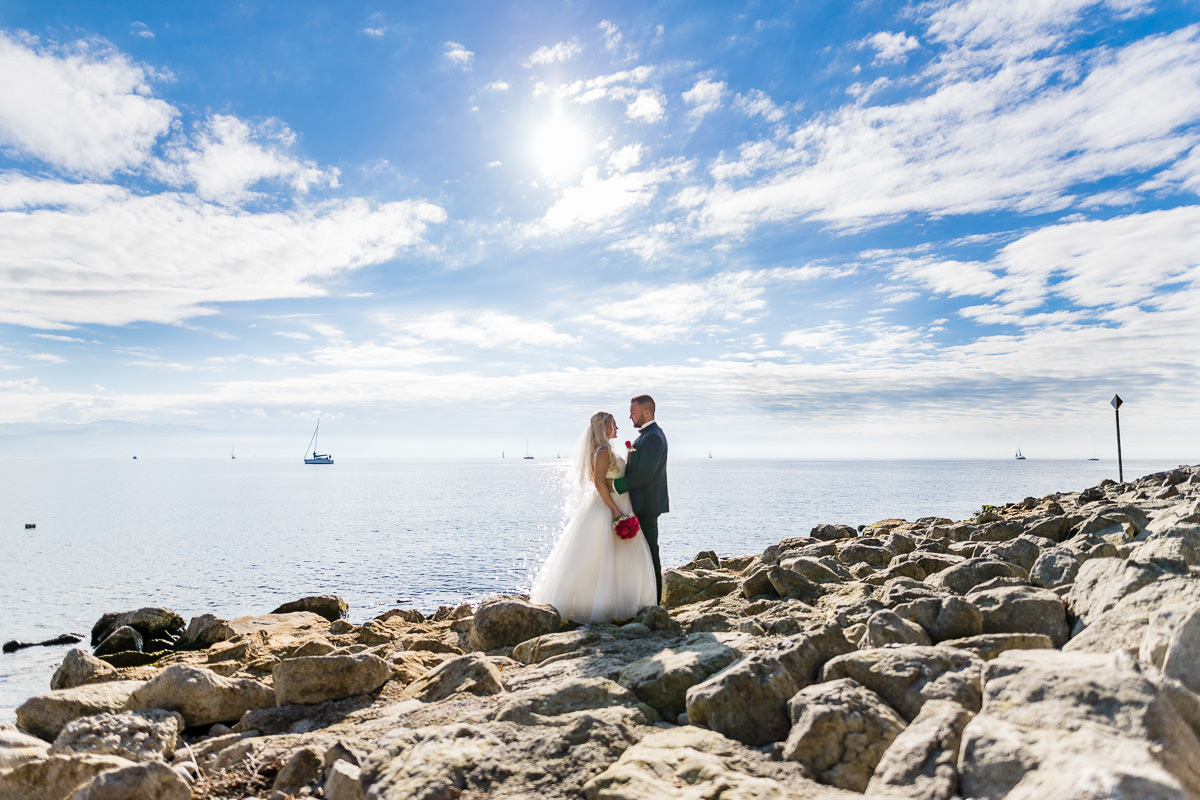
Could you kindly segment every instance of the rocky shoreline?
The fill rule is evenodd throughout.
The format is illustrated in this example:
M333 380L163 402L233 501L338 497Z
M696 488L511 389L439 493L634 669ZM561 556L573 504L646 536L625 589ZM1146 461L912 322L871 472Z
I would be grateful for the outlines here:
M92 631L92 648L69 651L48 690L17 708L17 725L0 725L0 796L9 800L185 800L189 798L592 798L928 798L1200 798L1200 467L1188 466L1131 481L986 507L971 520L884 520L862 528L826 524L751 556L722 558L709 551L665 575L663 607L646 608L625 625L564 626L555 610L509 595L434 613L396 609L354 626L337 597L305 598L269 614L228 620L206 615L187 622L166 608L105 615Z

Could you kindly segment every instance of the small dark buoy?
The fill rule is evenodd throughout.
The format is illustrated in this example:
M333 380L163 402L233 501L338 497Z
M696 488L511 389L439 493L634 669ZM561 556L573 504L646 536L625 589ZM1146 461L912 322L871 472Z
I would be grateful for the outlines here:
M36 523L25 523L25 529L28 530L32 529L36 529Z

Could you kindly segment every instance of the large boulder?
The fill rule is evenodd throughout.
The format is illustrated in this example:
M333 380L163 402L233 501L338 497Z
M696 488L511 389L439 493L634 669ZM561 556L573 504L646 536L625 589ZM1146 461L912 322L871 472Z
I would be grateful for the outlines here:
M923 704L929 700L953 700L971 711L978 710L981 702L980 677L984 664L982 660L968 652L942 646L909 646L861 650L836 657L825 665L822 676L825 681L848 677L877 693L907 720L915 719Z
M54 755L20 764L10 771L0 771L0 798L7 800L66 800L93 778L107 771L132 766L132 762L115 756L86 754L69 756Z
M101 773L82 786L71 796L70 800L156 800L192 800L192 787L180 774L164 763L157 762L130 765Z
M651 655L632 662L622 670L617 682L629 689L643 702L662 713L674 716L683 712L686 705L686 694L689 689L725 667L742 655L737 645L745 637L705 633L691 635L679 646L665 648Z
M77 719L67 724L53 743L50 752L56 754L86 753L118 756L134 762L169 761L173 758L178 738L184 727L183 717L175 712L157 710L147 711L100 714Z
M309 596L283 604L270 613L275 614L284 614L298 612L306 612L315 613L331 622L348 617L349 606L343 599L335 595L318 595Z
M409 685L404 692L404 696L428 702L434 702L458 693L481 695L499 694L506 690L499 670L484 656L478 653L470 653L443 662Z
M784 646L752 653L688 690L686 696L686 707L689 723L706 727L751 746L759 746L783 740L791 728L786 701L817 678L823 665L833 657L850 652L853 648L837 626L830 625L800 633Z
M1076 633L1064 647L1065 651L1109 652L1122 650L1136 656L1139 652L1152 617L1161 610L1169 608L1200 607L1200 581L1190 578L1171 576L1154 581L1123 597L1107 610L1091 617L1086 628L1080 633Z
M963 731L973 715L956 702L934 700L925 703L917 716L892 742L878 763L867 787L867 795L891 793L913 800L949 800L956 792L958 781L957 759Z
M865 790L879 761L892 742L905 729L905 721L880 697L851 679L841 679L806 687L789 700L788 707L793 725L782 752L783 758L802 763L822 783L860 792Z
M1058 595L1048 589L1025 586L1005 586L969 593L966 599L982 613L983 633L1025 633L1042 634L1048 636L1056 647L1060 647L1067 642L1069 635L1065 604Z
M286 659L276 664L273 669L274 691L278 705L319 703L374 692L384 685L391 676L391 667L384 659L369 653L361 653L356 655L330 655L308 656Z
M727 798L731 800L790 800L795 797L816 800L861 800L861 795L823 787L811 780L802 764L778 760L711 731L693 726L681 726L653 732L643 737L584 785L583 796L590 800L645 800L649 798L668 798L682 800L700 800L704 798Z
M989 663L984 672L984 708L965 728L959 761L961 795L973 798L1019 800L1050 797L1071 800L1098 797L1183 798L1200 796L1200 740L1176 707L1170 692L1162 691L1128 656L1036 650L1007 652Z
M1156 581L1163 575L1163 570L1155 565L1134 563L1118 558L1093 558L1081 564L1067 598L1072 613L1078 618L1080 629L1117 605L1123 598Z
M473 616L468 635L470 649L486 652L511 647L527 640L556 631L561 627L561 618L557 610L547 605L536 605L518 597L502 597L482 602Z
M725 571L706 569L667 569L663 574L662 600L661 606L671 608L729 595L741 589L741 582L737 577Z
M233 638L236 634L235 630L230 626L228 620L211 614L204 614L192 618L189 622L182 639L184 646L193 649L205 649L219 642Z
M46 755L49 747L48 743L40 738L34 737L20 731L16 726L9 723L0 723L0 772L15 767L24 762L39 759Z
M175 663L133 692L127 706L133 710L161 709L179 712L184 718L187 727L191 727L238 721L247 710L276 706L275 691L270 687L255 680L225 678L208 669Z
M1149 622L1139 652L1140 659L1146 663L1152 664L1164 674L1179 681L1190 690L1200 693L1200 606L1193 605L1162 609L1154 613Z
M101 640L94 650L95 656L108 656L127 651L142 651L145 645L143 636L131 626L125 625L116 628Z
M63 662L56 670L51 679L50 686L52 690L72 688L90 683L116 679L118 674L116 668L84 650L76 648L69 651L64 658Z
M983 615L976 606L956 595L942 597L917 599L896 606L894 610L896 614L919 625L927 633L930 640L935 643L945 640L977 635L983 633Z
M1022 580L1028 580L1028 572L1020 567L994 557L973 557L930 576L927 581L930 585L947 589L956 594L964 595L987 581L997 578L1014 578Z
M932 644L930 636L922 626L901 616L891 609L881 609L873 614L867 621L867 630L864 638L859 645L868 648L881 647L892 644L909 644L928 645Z
M145 685L145 681L111 681L52 691L31 697L16 709L16 721L20 728L51 743L69 722L78 718L103 713L123 711L134 692Z
M145 607L133 611L105 613L94 625L91 632L91 643L94 648L118 628L125 626L133 628L146 640L156 640L172 644L184 630L184 621L182 617L170 609L155 607ZM147 645L148 650L161 649Z
M493 716L498 721L510 721L526 725L535 724L547 717L557 717L587 710L615 707L622 707L635 710L641 724L652 724L660 719L655 709L643 703L628 689L609 679L597 677L570 677L557 681L537 684L523 691L510 694Z

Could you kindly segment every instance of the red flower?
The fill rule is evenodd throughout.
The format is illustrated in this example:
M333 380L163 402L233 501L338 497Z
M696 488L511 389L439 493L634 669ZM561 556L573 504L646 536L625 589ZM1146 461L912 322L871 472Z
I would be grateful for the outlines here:
M633 447L631 442L627 440L625 443L626 448L628 449L632 449Z
M614 531L619 538L624 539L631 539L635 537L640 530L640 525L636 516L632 515L624 515L614 522Z

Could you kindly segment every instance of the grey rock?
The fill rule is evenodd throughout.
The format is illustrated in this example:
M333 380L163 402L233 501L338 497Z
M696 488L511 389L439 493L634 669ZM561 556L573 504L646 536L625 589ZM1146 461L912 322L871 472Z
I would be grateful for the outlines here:
M740 590L741 595L748 599L763 597L777 598L779 595L770 579L771 565L760 565L742 579Z
M286 659L276 664L273 669L274 694L278 705L319 703L374 692L384 685L391 677L391 667L384 659L369 653L361 653L356 655L334 655L306 656Z
M344 600L335 595L317 595L302 598L281 605L270 613L275 614L284 614L298 612L308 612L318 614L331 622L348 617L349 606Z
M570 653L580 652L601 638L601 634L595 628L586 627L568 631L563 631L547 634L526 640L513 648L512 657L526 664L535 664L547 659Z
M981 701L980 678L985 662L969 652L942 646L909 646L861 650L836 657L825 665L822 676L825 681L849 677L878 694L907 720L913 720L927 700L953 700L971 711L978 711Z
M636 710L644 724L653 724L659 720L659 714L651 707L641 702L633 692L614 681L599 677L572 677L550 684L539 684L525 691L511 693L496 712L494 719L528 725L537 723L540 718L561 716L581 711L618 706Z
M816 558L809 556L796 556L781 559L778 565L784 569L798 573L814 583L833 583L848 580L850 576L849 572L837 561L831 557Z
M896 736L879 761L867 787L867 795L882 794L892 791L911 800L948 800L955 794L958 783L957 759L963 732L973 715L956 702L933 700L924 704L916 718Z
M193 618L189 622L182 639L184 646L194 649L202 649L210 647L219 642L233 638L236 634L234 630L225 619L211 614L204 614Z
M278 772L273 785L273 789L289 794L296 794L306 787L315 786L324 774L323 754L312 747L301 747L292 753Z
M127 706L133 710L162 709L179 712L184 717L187 728L239 720L247 710L275 706L276 696L272 688L254 680L225 678L208 669L181 664L176 664L168 667L131 695Z
M1192 691L1200 694L1200 606L1194 605L1160 609L1151 616L1139 653L1141 660L1154 665L1165 675L1178 681Z
M865 790L881 757L905 726L905 721L878 695L852 680L844 678L803 688L788 703L789 714L794 723L782 752L784 759L801 762L821 783L860 792Z
M983 619L983 633L1023 633L1042 634L1048 636L1056 647L1061 647L1069 639L1069 629L1066 618L1066 605L1059 596L1049 590L1030 586L1011 586L974 592L966 596L967 600L981 611Z
M1019 633L1001 633L999 634L983 634L961 638L944 640L941 644L945 646L965 650L973 653L985 661L992 660L1005 651L1017 649L1047 649L1055 646L1050 637L1043 634Z
M512 647L524 641L558 630L561 625L560 613L550 606L533 604L524 599L513 597L502 597L486 601L480 605L473 616L468 635L469 646L472 650L489 651Z
M888 548L866 544L860 541L846 543L838 548L837 560L844 565L865 564L874 569L881 569L886 568L897 554Z
M1028 580L1028 573L1016 566L995 558L977 557L968 559L929 577L927 581L930 585L947 589L956 594L964 595L990 580L999 577Z
M93 647L99 644L115 630L123 626L133 627L145 639L154 639L164 637L176 638L184 630L184 621L179 615L170 609L155 607L145 607L133 611L105 613L95 624L91 632L91 643Z
M338 760L329 769L323 789L326 800L366 800L361 779L361 768L344 760Z
M177 713L165 711L143 711L139 712L105 713L76 719L66 725L55 740L50 750L54 754L86 753L118 756L137 763L156 761L170 761L176 749L178 737L184 727L183 717Z
M811 529L810 534L810 538L822 541L833 541L856 538L859 535L857 529L849 525L833 524L818 524Z
M822 595L822 590L818 585L800 573L785 568L781 565L775 565L768 568L767 576L777 596L796 598L809 602L814 601Z
M725 667L742 655L735 645L746 637L739 635L721 635L702 633L690 636L679 646L665 648L654 654L634 661L622 670L617 682L629 689L643 702L664 714L677 715L685 710L686 693L689 689Z
M1041 552L1043 545L1051 545L1049 541L1024 534L1006 542L988 547L985 552L987 556L995 557L1014 565L1027 572L1031 569Z
M16 709L16 721L20 728L49 742L53 741L70 721L81 717L124 710L132 694L139 688L145 685L145 681L112 681L74 687L37 695L27 700Z
M428 702L438 701L459 693L478 695L491 695L506 691L500 672L484 655L471 653L445 661L405 688L404 696Z
M101 773L82 786L71 796L71 800L192 800L192 786L177 772L162 762L150 762L122 767Z
M1097 617L1115 607L1121 599L1156 581L1164 572L1152 565L1131 563L1119 558L1093 558L1081 564L1067 599L1072 612L1084 626Z
M822 666L831 658L851 651L852 647L836 626L829 625L807 631L785 645L752 653L689 689L686 695L686 711L690 723L706 727L751 746L759 746L783 740L792 726L787 711L787 701L797 692L817 679Z
M1200 605L1200 581L1176 576L1166 576L1124 596L1110 609L1092 617L1084 630L1076 635L1063 647L1064 651L1105 653L1120 650L1135 656L1139 653L1148 627L1154 614L1162 609Z
M43 758L47 753L49 745L45 741L22 732L10 723L0 723L0 772L15 767L24 762Z
M1030 581L1033 585L1048 588L1052 588L1073 583L1083 560L1079 553L1065 547L1054 547L1046 550L1041 553L1030 569Z
M932 643L928 633L917 623L903 618L893 610L883 609L874 613L867 622L867 632L860 646L871 648L876 648L891 644L909 644L928 645Z
M51 679L50 688L54 690L71 688L90 683L116 679L118 672L113 666L82 649L72 649L65 656L63 662L56 670Z
M7 800L65 800L96 776L107 771L132 766L132 762L113 756L84 754L71 756L53 755L40 759L27 761L8 771L0 772L0 798Z

